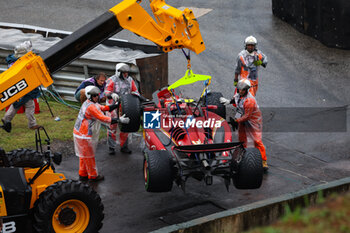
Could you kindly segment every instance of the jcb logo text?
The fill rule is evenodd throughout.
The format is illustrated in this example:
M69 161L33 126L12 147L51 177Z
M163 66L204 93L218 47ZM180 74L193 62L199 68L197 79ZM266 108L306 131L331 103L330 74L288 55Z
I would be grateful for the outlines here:
M13 221L9 222L3 223L3 227L1 233L11 233L16 232L16 228L15 223L16 222Z
M23 79L17 83L9 88L3 92L1 93L0 97L1 97L0 101L3 103L7 100L21 91L28 87L28 85L24 79Z

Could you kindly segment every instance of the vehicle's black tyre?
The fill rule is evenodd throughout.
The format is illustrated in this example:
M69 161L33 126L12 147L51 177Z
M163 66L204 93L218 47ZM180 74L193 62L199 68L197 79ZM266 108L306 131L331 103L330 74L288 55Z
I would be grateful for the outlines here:
M33 227L36 232L43 233L60 232L62 233L67 232L73 232L96 233L102 226L102 221L104 217L103 209L104 209L100 196L90 187L86 184L79 182L81 181L65 180L57 182L50 186L43 192L40 194L39 199L35 202L34 212Z
M34 168L41 167L44 163L45 159L43 155L37 151L28 149L17 149L6 153L6 156L8 160L8 164L9 166L18 167L27 167Z
M119 123L119 127L122 132L137 132L139 129L141 121L141 117L142 111L141 104L139 99L140 98L136 96L131 94L121 95L120 101L119 112L119 116L122 116L124 113L128 118L129 116L130 120L129 124L123 124Z
M262 183L263 176L263 172L262 159L260 152L257 148L246 148L243 156L242 159L238 165L238 169L237 174L236 173L233 177L233 181L234 185L237 189L256 189L260 187Z
M0 167L10 167L8 159L4 150L0 147Z
M143 167L145 182L145 187L146 191L151 192L167 192L171 191L173 183L174 175L173 176L174 168L174 164L168 152L161 150L150 150L146 149L144 152L144 167Z
M208 105L216 105L217 107L217 109L213 110L208 110L215 113L225 119L226 119L226 109L225 105L221 104L219 99L221 98L219 97L223 97L222 93L216 92L209 92L207 95L207 100L206 100Z

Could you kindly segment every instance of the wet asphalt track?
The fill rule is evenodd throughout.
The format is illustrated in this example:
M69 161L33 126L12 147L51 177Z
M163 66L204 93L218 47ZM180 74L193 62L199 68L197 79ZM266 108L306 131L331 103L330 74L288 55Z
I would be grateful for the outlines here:
M102 198L105 208L105 220L101 232L148 232L168 225L185 221L226 209L291 192L311 186L345 177L350 175L350 152L349 117L345 121L330 119L322 121L324 125L344 128L342 133L328 128L325 132L295 132L292 120L286 130L284 120L277 117L270 117L267 124L273 124L275 129L284 127L284 132L265 132L262 137L267 149L267 153L270 169L268 175L264 176L263 186L258 190L237 190L232 187L228 193L222 180L214 179L213 186L206 186L202 183L192 180L188 180L186 193L174 185L172 192L159 194L146 193L143 186L141 137L134 137L132 148L134 152L131 156L117 153L114 157L107 155L105 143L100 143L96 157L99 170L105 175L106 180L95 186ZM269 61L268 68L260 71L260 82L257 100L261 108L274 108L277 113L280 107L294 108L305 107L331 107L330 112L337 113L336 107L344 106L349 116L350 51L328 48L311 38L301 34L271 14L271 0L254 0L250 1L236 0L217 0L211 1L195 0L169 1L167 3L176 7L185 6L214 9L199 19L199 24L207 49L200 55L192 54L192 68L195 73L209 74L214 78L211 87L212 91L220 91L228 98L232 92L233 73L235 57L242 48L244 38L251 33L258 38L260 48L268 57ZM48 0L30 1L13 0L0 8L0 22L22 23L64 30L73 31L101 14L120 1L60 1L53 2ZM186 63L181 51L174 51L169 56L169 81L173 82L184 74ZM76 178L78 165L76 157L72 156L64 160L57 169L70 178ZM146 43L144 39L138 37L124 30L117 37L135 42ZM184 90L187 96L199 96L193 87ZM317 122L304 123L312 129L318 129ZM296 116L294 120L302 123L304 118ZM266 112L268 118L271 112Z

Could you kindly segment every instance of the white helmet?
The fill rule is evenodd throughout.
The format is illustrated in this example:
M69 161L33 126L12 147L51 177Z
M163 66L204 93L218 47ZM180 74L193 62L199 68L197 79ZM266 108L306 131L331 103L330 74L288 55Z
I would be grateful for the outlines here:
M248 36L245 40L245 45L255 45L256 47L257 43L257 39L253 36Z
M124 63L118 63L116 66L116 71L119 72L129 72L130 70L129 65L128 65Z
M244 90L244 89L248 90L251 86L251 84L249 80L247 79L243 79L239 81L237 85L237 89L240 90Z
M87 98L88 99L90 100L91 99L91 95L96 94L100 94L101 92L99 88L95 86L89 85L91 86L87 86L85 89L85 94Z
M115 74L118 78L122 72L129 72L130 70L129 66L125 63L119 63L117 64L116 65L116 70Z

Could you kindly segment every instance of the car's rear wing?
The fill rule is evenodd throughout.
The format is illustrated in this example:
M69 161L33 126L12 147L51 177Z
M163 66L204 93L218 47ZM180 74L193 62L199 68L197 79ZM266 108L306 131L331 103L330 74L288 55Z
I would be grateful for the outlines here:
M186 153L205 152L218 152L229 151L237 148L243 145L243 142L230 142L229 143L225 143L205 144L200 144L181 146L175 146L174 149L180 152Z

